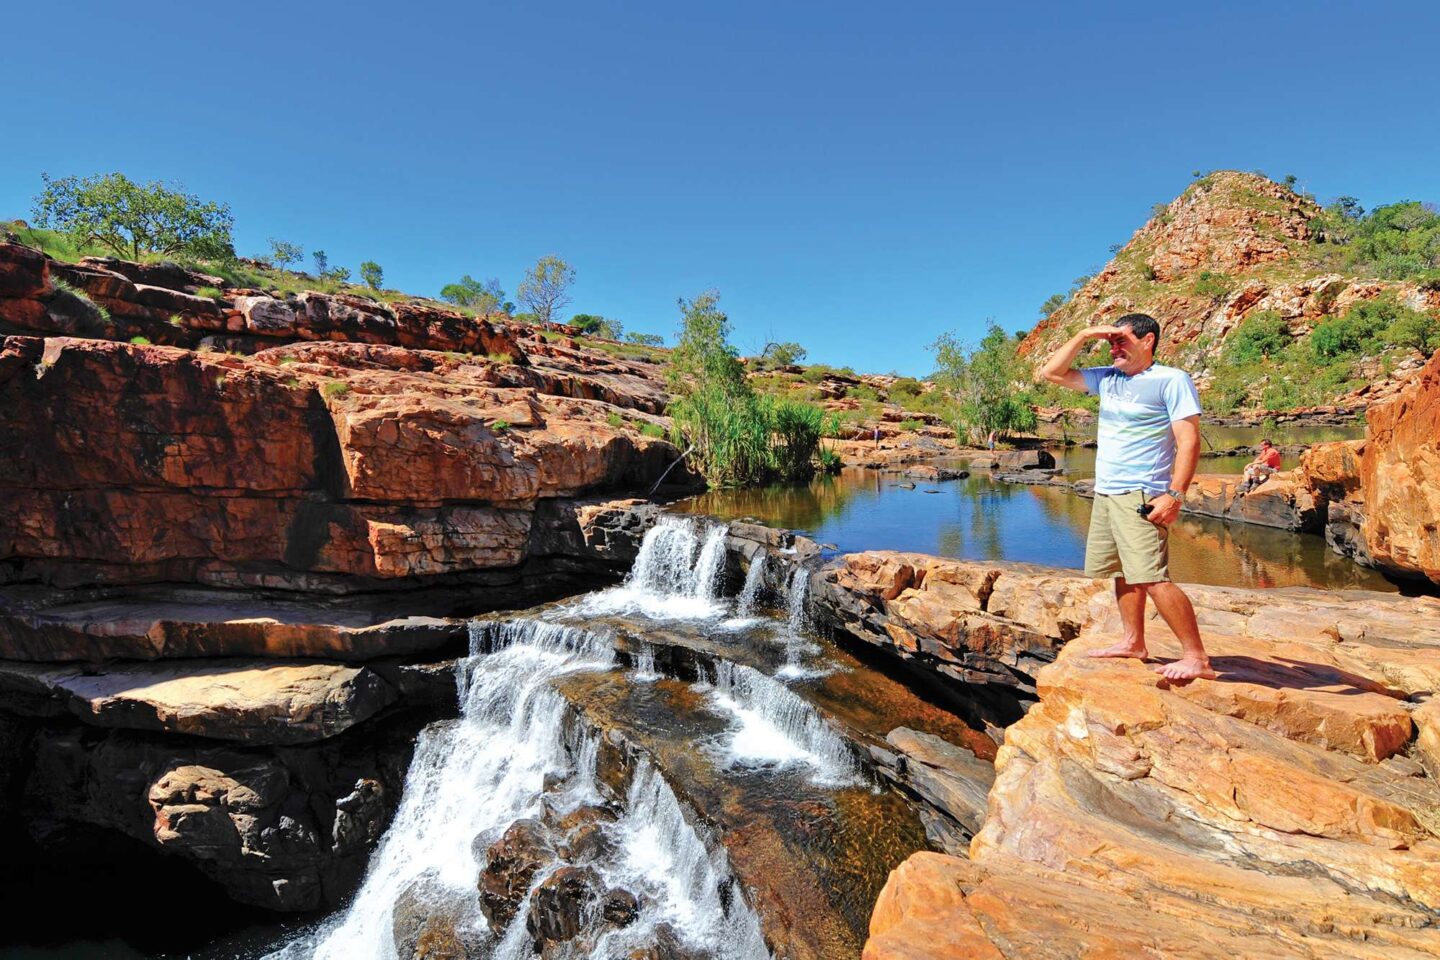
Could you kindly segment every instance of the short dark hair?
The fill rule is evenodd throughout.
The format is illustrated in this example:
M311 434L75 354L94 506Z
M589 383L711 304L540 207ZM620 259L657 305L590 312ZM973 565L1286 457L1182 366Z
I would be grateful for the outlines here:
M1261 439L1261 444L1265 446L1273 446L1271 440L1267 438Z
M1132 313L1123 316L1114 322L1116 326L1129 327L1137 339L1142 339L1148 334L1153 334L1154 340L1152 347L1152 352L1158 352L1161 335L1161 326L1155 318L1143 313Z

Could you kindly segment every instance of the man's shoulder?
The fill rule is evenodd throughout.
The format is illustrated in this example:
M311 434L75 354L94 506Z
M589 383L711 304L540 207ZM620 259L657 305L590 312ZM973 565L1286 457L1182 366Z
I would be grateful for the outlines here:
M1157 363L1153 363L1149 369L1149 371L1154 373L1158 378L1177 379L1191 379L1190 374L1186 371L1179 368Z

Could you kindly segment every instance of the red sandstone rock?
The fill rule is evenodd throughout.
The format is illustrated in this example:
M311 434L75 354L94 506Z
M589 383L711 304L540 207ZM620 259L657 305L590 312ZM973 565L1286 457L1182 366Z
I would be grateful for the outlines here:
M1037 676L1039 703L1005 732L984 824L970 848L970 860L918 853L893 873L872 914L868 960L920 957L998 957L1165 956L1210 958L1416 958L1440 954L1440 827L1434 771L1440 743L1431 693L1440 681L1440 601L1365 593L1188 587L1219 679L1170 687L1141 662L1091 659L1085 653L1118 639L1117 615L1095 582L1051 572L1067 589L1046 589L1022 566L988 564L1000 572L985 604L1032 628L1066 621L1084 627ZM1179 645L1156 617L1146 624L1150 649L1159 658L1175 657ZM988 565L906 558L909 566L972 576ZM1044 612L1028 611L1001 592L1052 596ZM892 576L873 577L880 593L889 592ZM847 560L846 570L885 569Z

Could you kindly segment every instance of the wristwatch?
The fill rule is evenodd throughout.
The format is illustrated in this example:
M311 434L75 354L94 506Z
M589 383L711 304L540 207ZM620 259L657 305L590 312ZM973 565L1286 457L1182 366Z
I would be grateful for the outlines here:
M1166 494L1178 501L1183 502L1185 498L1185 492L1181 490L1173 489L1174 488L1165 490Z

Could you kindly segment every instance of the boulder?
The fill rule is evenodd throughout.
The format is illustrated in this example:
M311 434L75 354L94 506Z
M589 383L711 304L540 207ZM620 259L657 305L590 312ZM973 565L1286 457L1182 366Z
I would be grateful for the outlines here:
M1284 529L1296 532L1317 533L1323 530L1325 519L1324 503L1318 499L1297 471L1283 471L1274 474L1260 485L1243 494L1239 491L1244 479L1241 475L1198 475L1187 492L1182 509L1187 513Z

